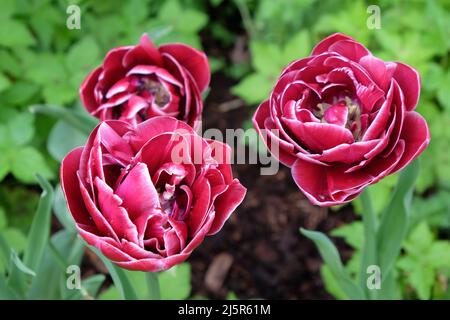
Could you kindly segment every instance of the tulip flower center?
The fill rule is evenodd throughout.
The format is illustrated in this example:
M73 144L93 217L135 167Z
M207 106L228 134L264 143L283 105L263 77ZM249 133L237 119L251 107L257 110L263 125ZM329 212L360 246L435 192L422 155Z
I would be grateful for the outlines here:
M166 88L158 81L156 81L150 78L140 78L140 84L138 89L143 97L148 98L149 95L154 97L154 102L160 107L164 107L170 100L170 95Z
M340 100L333 104L323 103L319 103L316 110L314 111L314 115L324 123L334 124L335 125L344 126L351 131L356 141L359 141L361 134L361 110L359 104L346 96L344 100Z

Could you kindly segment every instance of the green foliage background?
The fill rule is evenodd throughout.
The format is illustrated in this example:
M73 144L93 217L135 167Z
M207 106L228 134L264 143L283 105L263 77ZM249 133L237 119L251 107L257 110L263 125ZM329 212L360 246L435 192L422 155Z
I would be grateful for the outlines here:
M331 33L343 32L363 43L376 55L386 60L402 61L418 69L422 77L422 92L418 110L429 122L432 137L430 145L421 157L421 171L416 187L408 236L403 245L403 253L396 263L396 297L411 298L449 298L448 281L450 274L450 246L448 241L450 230L450 0L381 0L375 1L263 0L259 1L185 0L74 1L56 0L1 0L0 8L0 234L20 258L26 252L29 231L39 199L36 172L56 186L59 162L72 147L83 144L89 131L73 114L87 121L78 98L79 85L90 70L100 63L106 52L112 47L136 43L143 32L147 32L159 43L180 41L201 49L200 32L223 49L232 49L239 35L246 34L250 56L248 60L234 61L224 54L211 54L212 71L220 71L237 80L232 92L253 108L267 97L282 68L294 59L307 56L316 42ZM333 235L344 238L356 251L345 267L355 278L359 272L357 262L364 237L361 222L356 222L334 230ZM69 248L78 248L72 237L74 230L57 185L53 210L66 230L57 234ZM392 176L371 188L375 210L380 213L388 201L398 177ZM69 30L66 26L67 6L75 4L81 8L81 30ZM327 289L338 298L346 298L326 266L321 271ZM381 10L381 29L368 29L366 23L371 13L367 11L368 5L378 5ZM86 288L97 289L103 279L93 279ZM7 270L9 257L0 259L0 272ZM56 298L67 297L67 293L56 290L47 295ZM103 297L116 297L119 293L113 289L105 293ZM176 298L188 296L183 286L184 291L172 294ZM359 200L353 203L356 212L361 212L361 204ZM187 277L187 267L181 267L183 280ZM208 14L211 10L222 14L211 18ZM51 265L41 267L50 273Z

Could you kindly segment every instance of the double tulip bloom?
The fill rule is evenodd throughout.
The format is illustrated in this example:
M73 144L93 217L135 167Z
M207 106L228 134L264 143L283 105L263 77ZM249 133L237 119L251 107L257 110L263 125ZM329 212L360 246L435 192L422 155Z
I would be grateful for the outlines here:
M101 66L93 70L81 85L80 92L81 101L89 113L101 120L119 119L135 124L156 116L171 116L183 121L194 127L200 119L203 107L201 94L208 86L210 79L210 70L206 54L184 44L164 44L157 49L145 33L141 38L139 45L114 48L108 52Z
M77 148L69 153L61 164L61 183L68 205L81 236L119 266L132 270L153 271L165 270L185 260L206 236L217 233L234 210L243 200L246 190L237 179L233 179L230 163L231 151L228 146L220 142L203 139L188 125L171 117L155 117L136 126L120 121L107 120L101 123L93 130L85 146Z
M282 72L269 98L260 105L253 118L253 123L268 147L281 162L290 167L295 182L312 203L323 206L342 204L356 198L364 188L403 168L420 154L428 144L430 137L426 121L414 110L417 105L420 91L420 81L418 73L411 67L399 62L385 62L375 57L363 46L350 37L340 34L334 34L320 42L313 50L310 57L294 61Z

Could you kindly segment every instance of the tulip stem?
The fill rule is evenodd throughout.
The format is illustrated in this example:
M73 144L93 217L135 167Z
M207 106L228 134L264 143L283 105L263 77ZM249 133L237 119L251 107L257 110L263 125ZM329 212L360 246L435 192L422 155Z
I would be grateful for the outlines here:
M148 289L149 297L152 300L159 300L160 298L160 287L158 273L152 272L147 272L146 275Z
M377 224L377 220L368 188L361 194L360 198L362 203L362 216L364 232L364 240L362 250L362 255L360 275L360 282L362 289L366 292L367 298L372 299L376 299L375 292L368 288L367 279L367 275L368 267L373 265L377 265L377 251L376 244Z

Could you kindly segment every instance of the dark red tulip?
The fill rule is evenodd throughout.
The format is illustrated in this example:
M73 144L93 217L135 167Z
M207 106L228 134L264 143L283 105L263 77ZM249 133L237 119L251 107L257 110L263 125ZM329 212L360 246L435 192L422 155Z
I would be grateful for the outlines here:
M156 116L172 116L193 126L200 120L203 107L201 94L208 86L210 79L210 68L205 54L187 45L177 43L162 45L157 49L145 33L141 38L139 45L114 48L108 52L102 65L92 71L83 82L80 88L80 95L82 103L89 113L102 120L121 120L136 124Z
M233 179L230 163L231 153L229 146L220 142L204 139L195 133L190 126L174 118L164 116L150 119L135 126L122 121L112 120L102 122L93 130L85 146L74 149L63 160L60 172L62 187L71 213L81 236L119 266L130 270L153 271L164 270L184 261L206 236L217 233L245 196L246 190L237 179Z
M292 62L281 74L269 98L260 105L253 118L254 125L270 149L275 150L274 145L280 149L275 155L280 161L291 168L293 178L300 189L312 203L323 206L337 205L350 201L359 195L365 187L403 168L420 154L429 143L430 135L425 119L414 110L418 102L420 91L420 79L416 69L399 62L385 62L374 56L362 45L350 37L342 34L333 34L319 43L313 50L311 56Z

